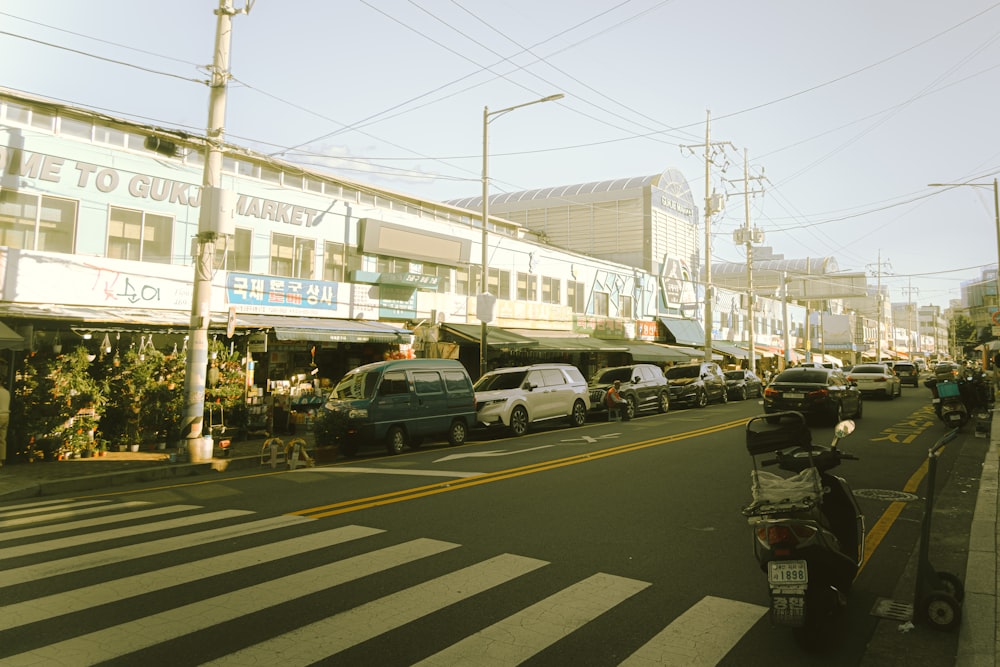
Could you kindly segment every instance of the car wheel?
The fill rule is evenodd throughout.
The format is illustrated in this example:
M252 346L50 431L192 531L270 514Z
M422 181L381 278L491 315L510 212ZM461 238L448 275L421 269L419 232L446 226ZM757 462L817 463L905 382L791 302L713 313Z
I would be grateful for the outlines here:
M583 426L586 421L586 406L582 401L578 400L574 402L570 417L570 425L576 427Z
M721 393L720 402L722 404L727 404L729 400L728 391L727 389L723 389Z
M739 400L744 401L748 399L748 391L746 386L742 386L740 390L739 395Z
M834 425L844 420L843 406L841 402L837 402L832 412L832 422Z
M517 406L512 410L510 418L509 428L512 434L516 436L522 436L528 432L529 418L526 409L522 406Z
M455 446L460 445L465 443L467 435L467 427L465 421L460 419L456 419L452 423L447 435L447 440L450 445Z
M392 455L400 454L404 451L406 444L406 434L402 427L398 426L394 426L389 429L386 438L386 448L388 453Z
M657 408L660 413L665 413L669 411L669 394L666 392L662 392L659 394Z
M630 395L626 397L627 406L626 407L626 418L631 419L635 417L638 411L637 400L634 395Z
M708 401L707 392L703 390L697 392L695 403L698 408L703 408L708 405Z

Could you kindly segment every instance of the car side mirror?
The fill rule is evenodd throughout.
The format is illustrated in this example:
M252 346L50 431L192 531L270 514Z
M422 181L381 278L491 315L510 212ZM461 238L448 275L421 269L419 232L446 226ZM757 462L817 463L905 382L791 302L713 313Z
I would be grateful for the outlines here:
M632 378L632 383L635 384L639 383L641 380L642 379L638 376L636 376Z

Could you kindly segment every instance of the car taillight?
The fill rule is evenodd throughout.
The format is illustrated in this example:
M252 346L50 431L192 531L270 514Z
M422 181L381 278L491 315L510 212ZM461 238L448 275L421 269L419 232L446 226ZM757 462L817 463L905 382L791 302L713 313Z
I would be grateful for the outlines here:
M764 394L765 397L774 398L780 396L780 392L776 389L769 387L765 389Z
M886 382L888 378L881 376L873 379L876 382Z
M829 392L826 388L813 391L809 392L807 396L814 399L824 399L828 396Z

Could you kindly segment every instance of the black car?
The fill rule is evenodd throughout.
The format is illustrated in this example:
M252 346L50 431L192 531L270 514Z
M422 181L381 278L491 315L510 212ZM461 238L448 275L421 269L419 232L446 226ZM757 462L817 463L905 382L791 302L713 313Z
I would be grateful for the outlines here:
M727 371L724 373L728 394L730 399L743 400L753 397L759 397L763 395L763 384L760 378L752 371L745 369Z
M588 381L592 413L608 411L604 396L615 380L620 380L620 395L628 402L627 417L632 419L641 409L654 409L662 413L668 411L670 400L668 388L669 384L661 369L656 365L639 363L634 365L601 368Z
M776 376L764 391L764 410L767 414L792 410L834 423L838 422L848 417L859 420L862 416L863 406L861 393L856 385L848 381L842 372L838 369L793 367L783 371ZM770 423L775 423L780 417L767 418Z
M665 374L670 386L670 399L673 404L684 404L702 407L713 401L728 403L728 392L725 378L719 366L714 363L699 363L672 367L666 369Z
M919 386L919 371L915 363L898 361L892 364L891 368L900 379L901 384L908 384L914 387Z

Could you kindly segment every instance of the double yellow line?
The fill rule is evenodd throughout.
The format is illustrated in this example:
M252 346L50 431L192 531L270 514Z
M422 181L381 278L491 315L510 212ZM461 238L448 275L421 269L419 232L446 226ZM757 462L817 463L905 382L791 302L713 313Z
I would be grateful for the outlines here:
M407 489L379 495L345 501L296 511L290 514L312 518L322 518L453 491L582 463L606 457L618 455L650 447L672 443L745 425L749 419L745 418L681 433L613 447L563 458L499 471L476 476Z

